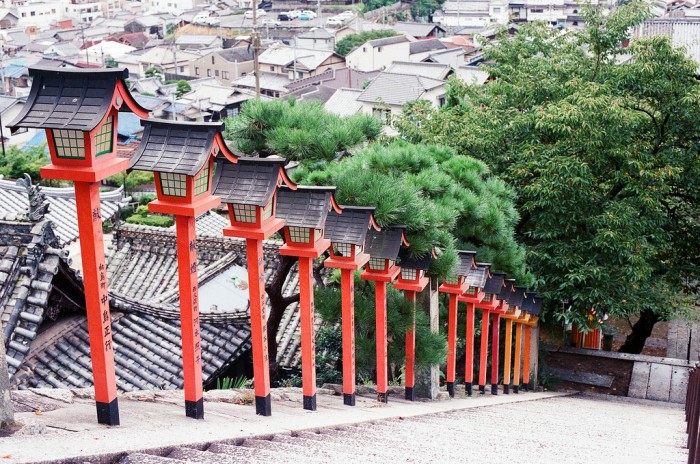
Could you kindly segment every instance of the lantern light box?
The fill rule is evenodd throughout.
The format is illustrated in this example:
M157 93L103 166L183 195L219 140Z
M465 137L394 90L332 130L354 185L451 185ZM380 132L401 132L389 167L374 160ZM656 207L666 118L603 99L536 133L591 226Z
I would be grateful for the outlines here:
M452 275L444 279L443 283L439 288L440 292L460 295L467 290L466 278L471 270L477 268L475 260L476 252L470 251L458 251L457 262L453 270Z

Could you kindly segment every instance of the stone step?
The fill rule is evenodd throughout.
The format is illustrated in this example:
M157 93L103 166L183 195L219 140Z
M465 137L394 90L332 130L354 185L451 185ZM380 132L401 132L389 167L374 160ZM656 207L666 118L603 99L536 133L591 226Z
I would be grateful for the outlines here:
M178 459L182 461L190 463L213 464L213 463L220 464L238 464L241 462L239 458L235 458L226 454L214 453L207 451L202 451L192 448L175 448L167 457L174 459Z
M265 463L290 464L299 464L299 460L295 456L282 452L252 448L243 446L214 443L206 450L212 453L218 453L232 457L241 460L246 463L250 464Z
M154 455L142 453L131 453L119 461L119 464L171 464L186 463L187 461Z

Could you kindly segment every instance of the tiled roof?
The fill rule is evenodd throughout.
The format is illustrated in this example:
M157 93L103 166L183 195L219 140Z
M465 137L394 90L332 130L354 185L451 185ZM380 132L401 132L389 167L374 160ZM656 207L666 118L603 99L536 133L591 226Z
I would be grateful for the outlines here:
M522 306L524 298L526 294L526 287L516 286L514 291L511 294L508 300L508 304L511 306Z
M522 304L522 310L527 312L534 316L539 315L541 304L542 298L538 296L535 292L527 292L524 300Z
M49 206L49 210L46 216L53 224L60 243L69 243L78 238L77 217L74 188L60 188L42 187L42 191L46 196ZM28 211L29 203L26 188L10 180L0 180L0 218L11 219L21 218L24 212ZM121 188L108 192L100 192L101 210L103 221L113 217L120 205L124 200L124 192Z
M402 105L410 101L418 100L426 91L444 85L444 81L420 76L403 74L398 74L383 72L378 75L357 98L358 101L363 102L374 103L380 101L387 104L396 105Z
M216 133L223 129L223 123L196 123L149 119L143 120L144 130L141 144L137 152L131 159L130 169L184 174L192 176L200 171L210 156Z
M436 63L414 62L394 61L387 70L388 73L408 74L426 77L439 80L445 80L452 71L452 68L448 65Z
M458 260L457 265L455 270L455 274L459 276L467 277L471 270L475 268L476 266L475 260L476 252L470 251L458 251Z
M365 207L343 206L340 214L333 211L329 212L326 221L324 233L324 237L329 239L334 243L343 243L361 246L364 242L370 225L370 219L375 209L374 207Z
M432 259L432 255L430 252L426 253L421 257L415 258L411 256L411 251L409 247L401 247L398 258L399 258L397 264L402 268L411 269L415 269L427 271L429 269Z
M397 259L402 242L402 238L405 228L402 226L384 226L380 232L373 229L368 231L364 247L364 251L372 257L394 260Z
M331 33L326 29L321 27L317 27L305 32L300 33L296 36L297 38L312 39L323 39L327 40L335 37L335 35Z
M409 47L410 54L414 54L423 53L430 51L447 49L447 46L438 39L429 39L427 40L419 40L411 43Z
M505 273L497 272L492 272L490 277L488 278L484 287L484 292L490 294L495 295L499 295L502 290L504 286Z
M391 45L399 43L404 43L410 40L404 35L398 35L394 36L385 38L375 39L367 42L373 47L377 47Z
M127 79L128 70L62 69L58 70L54 69L30 68L29 73L33 78L33 83L27 104L15 121L9 125L13 130L18 127L57 128L89 131L95 128L107 113L111 103L117 81Z
M331 206L331 199L336 187L322 187L300 186L295 190L284 186L279 188L277 198L277 209L276 216L284 220L286 226L293 226L319 229L323 229L325 225L327 216Z
M213 182L213 194L221 197L222 202L252 205L263 207L268 204L275 191L280 174L280 170L286 163L286 159L276 158L255 158L239 157L237 163L233 163L224 158L217 160L216 167L216 172Z
M240 63L254 60L252 47L244 46L239 47L235 47L215 52L218 55L224 59L230 62L236 62Z
M360 89L349 89L343 88L335 91L335 93L328 99L324 105L325 109L330 112L342 116L349 116L359 113L362 107L362 103L357 101L358 96L364 91Z
M399 22L394 25L394 29L402 33L410 35L417 38L424 37L428 36L436 28L443 32L446 30L438 25L431 23L403 23Z
M466 282L470 287L483 288L485 286L489 271L489 266L487 265L478 264L477 267L470 270L467 276Z
M503 300L508 301L512 293L515 291L514 287L515 279L505 279L504 282L505 286L502 288L497 297L499 300Z

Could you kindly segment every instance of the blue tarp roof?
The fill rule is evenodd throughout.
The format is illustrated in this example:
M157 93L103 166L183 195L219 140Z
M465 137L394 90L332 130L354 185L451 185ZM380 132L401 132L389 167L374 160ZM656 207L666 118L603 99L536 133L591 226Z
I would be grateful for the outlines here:
M127 137L131 137L138 133L142 132L143 130L139 117L132 113L124 112L120 112L118 118L118 126L117 131L119 136Z

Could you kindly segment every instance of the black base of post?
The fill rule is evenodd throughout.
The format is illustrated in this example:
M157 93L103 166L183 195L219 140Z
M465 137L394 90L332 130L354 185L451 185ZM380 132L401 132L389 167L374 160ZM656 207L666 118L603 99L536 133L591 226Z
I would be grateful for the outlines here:
M503 391L504 394L510 394L510 385L506 384L504 384Z
M203 399L201 397L198 401L193 401L185 400L186 416L191 418L198 419L204 419L203 403Z
M344 393L343 396L344 401L344 405L351 406L355 406L356 402L356 400L355 393L349 394Z
M448 382L446 383L447 387L447 391L450 397L454 398L455 394L454 386L454 382Z
M317 407L316 395L315 394L311 396L308 396L304 395L303 398L303 408L306 410L314 411L318 408Z
M513 392L516 394L520 393L519 392L519 385L518 387L517 385L513 387Z
M483 395L484 393L485 395L485 385L479 385L479 393Z
M465 385L465 391L468 396L472 396L473 390L473 386L471 382L466 382Z
M118 401L116 397L115 399L108 403L102 402L96 402L97 415L98 423L108 425L115 426L120 425L119 413L118 406Z
M491 394L494 395L498 395L498 385L496 384L492 384L491 387Z
M405 387L405 399L409 401L413 401L415 400L414 389L413 387Z
M528 390L529 392L530 386L529 388L529 383L524 383L523 386L523 390L527 392Z
M388 403L388 396L389 396L387 392L377 392L377 401L383 403Z
M263 397L259 396L255 396L256 415L267 416L271 416L271 398L269 393L267 396Z

